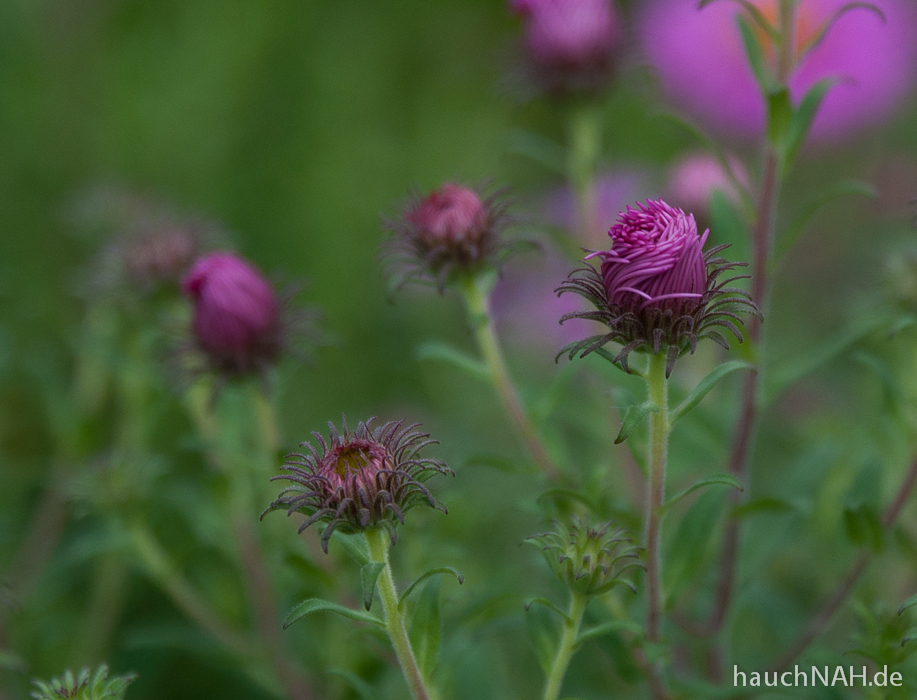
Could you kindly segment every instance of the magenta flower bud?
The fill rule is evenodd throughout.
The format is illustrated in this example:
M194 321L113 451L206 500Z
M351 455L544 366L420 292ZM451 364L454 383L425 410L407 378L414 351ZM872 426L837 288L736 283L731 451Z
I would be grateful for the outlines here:
M442 461L419 455L426 446L437 443L428 435L414 430L419 424L403 427L403 421L389 422L373 430L371 419L350 433L344 420L341 434L330 422L330 440L326 441L319 433L312 433L321 448L320 454L310 442L301 443L310 453L288 455L282 469L289 473L271 479L292 482L262 515L275 510L286 510L288 515L298 511L308 516L299 528L300 533L317 522L326 523L321 539L323 549L327 554L330 537L336 529L349 533L375 528L386 528L394 544L396 537L396 524L404 522L404 513L421 503L446 512L445 506L436 501L424 483L435 474L453 474Z
M549 92L562 93L580 90L598 90L606 86L613 70L618 31L617 19L611 0L513 0L511 8L525 17L524 44L531 71L538 82Z
M600 271L590 265L577 270L556 290L558 294L569 292L583 296L596 307L595 311L575 312L562 316L561 323L571 318L586 318L603 322L609 327L607 333L569 344L559 354L584 356L613 341L624 345L615 359L627 371L627 354L636 350L657 354L664 349L668 354L667 373L671 372L675 359L687 352L694 352L699 338L709 338L727 348L729 344L717 328L725 328L742 341L740 312L758 314L758 309L744 290L729 286L733 281L749 277L741 274L719 282L719 275L745 263L734 263L714 256L728 246L720 245L704 253L703 248L709 232L699 235L694 217L659 200L649 200L621 213L609 232L613 242L611 250L592 253L585 258L602 257Z
M237 255L227 252L216 252L200 258L183 280L183 290L193 300L194 308L193 328L197 344L216 368L233 373L245 373L265 368L276 360L280 349L280 304L270 284L254 266Z
M508 250L500 241L499 235L505 224L505 209L496 196L484 198L475 190L448 182L423 197L413 196L404 208L400 219L387 221L386 225L393 234L387 245L394 267L402 268L395 274L396 286L408 281L434 281L441 290L454 275L474 273L484 267L499 265Z

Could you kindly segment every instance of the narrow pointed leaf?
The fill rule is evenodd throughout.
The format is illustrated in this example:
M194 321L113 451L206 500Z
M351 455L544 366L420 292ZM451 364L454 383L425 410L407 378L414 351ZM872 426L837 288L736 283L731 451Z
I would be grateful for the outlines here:
M908 609L912 607L917 604L917 594L907 599L899 608L897 612L899 616Z
M460 585L464 583L464 577L462 573L453 567L435 567L425 572L407 587L400 597L399 602L399 608L401 608L408 597L421 582L432 576L439 574L450 574L454 576Z
M550 601L545 598L538 597L526 600L524 604L525 610L528 611L534 606L542 606L560 615L565 621L569 621L569 618L566 612Z
M682 499L697 490L708 486L717 484L730 486L741 491L745 491L737 478L728 474L715 474L703 478L695 483L691 486L671 498L661 507L660 511L663 512Z
M909 642L917 641L917 628L913 628L908 631L901 641L901 647L905 646Z
M294 608L283 623L284 630L307 615L318 612L332 612L357 621L384 626L384 622L378 616L360 610L356 610L322 599L313 598L305 600Z
M736 20L739 28L748 61L756 80L763 95L771 95L779 89L776 79L767 63L765 55L757 35L744 17L738 16Z
M448 363L464 371L471 376L486 381L490 378L489 370L483 362L445 343L433 341L422 344L415 349L415 358L419 360L436 360Z
M430 678L436 666L441 645L442 633L442 626L440 606L440 596L441 580L432 578L425 586L412 612L409 634L416 659L421 672L424 678Z
M705 396L711 391L722 378L735 371L744 370L756 371L755 366L747 362L737 360L728 362L718 366L704 377L690 393L672 413L670 421L672 425L700 403Z
M379 562L370 562L361 567L361 578L363 603L366 610L370 610L372 603L377 579L384 568L386 564Z
M792 163L799 149L804 142L809 132L820 107L827 93L840 81L836 78L826 78L816 83L805 95L792 115L786 136L786 163Z
M782 39L781 35L778 29L772 25L761 10L749 0L732 0L743 7L748 13L759 27L764 30L775 44L779 44ZM699 10L719 0L701 0L698 6Z
M625 441L631 434L646 418L651 413L655 413L659 411L660 407L648 401L641 404L630 406L625 413L620 430L614 442L616 444L620 444Z
M612 633L625 631L630 632L640 638L644 637L645 633L642 627L632 620L617 620L598 625L582 631L577 638L576 643L578 645L588 640L598 638Z

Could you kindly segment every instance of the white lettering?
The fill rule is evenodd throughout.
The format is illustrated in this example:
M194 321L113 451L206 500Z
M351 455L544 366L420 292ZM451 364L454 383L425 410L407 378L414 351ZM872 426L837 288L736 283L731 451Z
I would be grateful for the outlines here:
M842 666L837 666L834 676L831 683L832 687L835 685L838 679L838 675L840 676L840 680L843 682L844 686L848 686L847 678L844 674L844 670Z

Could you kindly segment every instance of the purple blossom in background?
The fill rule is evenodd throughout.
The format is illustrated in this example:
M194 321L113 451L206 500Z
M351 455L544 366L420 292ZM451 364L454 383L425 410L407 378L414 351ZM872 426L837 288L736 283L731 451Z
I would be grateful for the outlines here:
M726 171L718 159L705 152L692 152L679 159L670 169L667 189L669 200L682 209L697 212L704 212L708 210L713 193L719 191L731 202L738 203L740 196L739 190L729 178ZM746 187L749 181L748 174L741 162L737 158L729 157L729 163L734 175Z
M548 92L567 92L581 89L596 90L605 86L613 70L618 31L618 21L611 0L511 0L510 7L525 18L524 37L525 52L534 77Z
M544 348L555 350L577 339L593 327L590 321L573 320L562 325L557 320L567 313L583 310L585 305L581 298L575 295L566 295L558 297L554 291L558 279L563 279L569 270L570 263L556 251L548 250L544 256L526 256L505 268L493 292L492 307L501 336L517 346Z
M755 137L763 131L765 117L763 100L747 63L735 19L740 10L736 3L717 2L699 11L696 0L650 0L641 16L640 31L644 54L658 73L665 91L691 114L719 131L742 137ZM813 126L813 139L838 140L857 129L880 123L913 88L917 66L917 8L912 0L874 0L889 20L885 23L873 12L857 8L841 17L821 44L805 57L790 79L791 95L796 102L819 80L833 76L844 80L827 95ZM848 0L801 0L797 12L797 50L804 49L824 24ZM767 16L775 16L775 1L752 0Z
M276 360L280 344L280 304L269 282L253 265L233 253L217 252L199 258L183 281L182 288L194 303L193 327L197 344L219 368L237 372L253 371Z
M649 308L679 312L700 299L706 289L707 275L703 247L709 232L699 235L694 217L659 200L647 200L646 204L637 204L637 210L628 206L608 232L613 241L611 250L593 254L602 258L601 271L609 302L634 312Z

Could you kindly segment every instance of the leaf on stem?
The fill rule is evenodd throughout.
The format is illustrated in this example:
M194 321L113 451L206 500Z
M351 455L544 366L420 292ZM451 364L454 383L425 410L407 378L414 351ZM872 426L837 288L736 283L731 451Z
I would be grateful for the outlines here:
M685 589L693 578L706 567L713 550L712 546L718 523L721 517L724 498L722 491L714 490L705 493L693 503L679 524L666 549L665 555L666 571L664 581L667 599L672 599Z
M367 611L371 609L376 583L379 576L385 567L385 564L381 562L370 562L361 567L362 598L364 606Z
M742 38L746 56L755 78L763 95L768 96L780 91L781 87L768 64L762 47L757 35L744 17L737 16L736 21Z
M809 89L795 110L793 110L786 134L785 149L785 162L789 164L793 162L798 151L808 134L820 107L829 90L842 81L837 78L826 78L819 81Z
M384 627L384 622L377 616L367 612L352 609L323 599L312 598L306 600L294 607L283 623L283 628L286 629L299 620L310 614L318 612L332 612L357 621L370 623Z
M542 606L556 613L560 616L567 622L570 622L570 619L566 612L546 598L540 597L528 599L524 602L525 611L529 611L534 606Z
M730 486L740 491L744 491L742 484L737 478L729 474L714 474L701 479L688 488L669 499L661 506L660 512L664 512L676 503L682 499L695 491L708 486L717 484Z
M505 145L506 152L525 156L551 170L565 176L568 174L568 163L567 150L559 144L539 134L530 131L515 129L508 133Z
M778 29L772 25L760 9L749 0L732 0L744 8L759 27L764 30L775 44L781 43L782 37ZM697 9L702 9L719 0L701 0Z
M490 372L485 363L446 343L435 341L431 341L422 344L415 349L415 358L419 360L436 360L448 363L462 370L473 377L486 381L490 380Z
M901 641L901 647L905 646L908 642L917 641L917 628L913 628L908 631Z
M642 626L631 620L617 620L597 625L582 631L576 639L576 644L579 645L588 640L604 636L613 633L625 631L633 633L637 637L641 639L645 636L645 632Z
M875 4L868 2L849 2L838 9L822 26L814 36L802 50L797 61L801 64L805 57L819 45L826 37L836 22L845 14L855 9L865 9L874 12L885 23L887 23L887 19L883 11Z
M558 638L556 626L549 618L547 613L533 610L530 614L525 616L525 624L540 666L545 674L549 676L557 651Z
M883 530L879 516L874 508L865 505L855 508L845 508L844 513L844 520L847 536L853 544L866 547L875 552L881 551L882 546Z
M419 667L424 678L429 678L435 669L441 644L442 634L442 627L440 607L440 579L433 579L425 587L413 610L409 634L413 650Z
M648 401L641 404L630 406L625 413L620 430L613 444L620 444L627 440L635 428L637 428L646 418L649 414L661 411L660 406Z
M917 604L917 594L907 599L899 608L897 612L899 616L907 610Z
M382 700L371 685L352 672L345 669L332 669L327 671L328 674L338 676L346 680L360 698L362 700Z
M682 417L699 404L702 400L716 385L723 378L734 371L746 369L755 372L756 368L750 363L736 360L728 362L718 366L704 377L672 413L670 421L672 426Z
M450 574L454 576L460 585L464 583L464 577L462 573L453 567L438 567L432 568L425 572L407 587L400 597L398 605L401 610L404 602L417 586L429 577L440 574Z
M738 518L750 517L757 514L776 513L783 513L795 510L793 506L785 501L777 498L769 497L754 499L735 507L732 512L733 517Z

